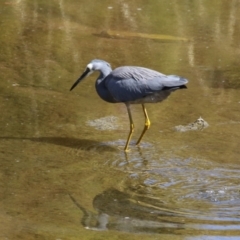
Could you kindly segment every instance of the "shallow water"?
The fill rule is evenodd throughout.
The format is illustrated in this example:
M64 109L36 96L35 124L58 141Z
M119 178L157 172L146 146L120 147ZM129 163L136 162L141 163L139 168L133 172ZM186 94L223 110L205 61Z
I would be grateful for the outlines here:
M189 240L240 239L240 176L239 155L240 120L239 113L240 102L239 43L240 37L239 0L216 1L155 1L151 3L140 1L128 2L124 0L91 2L87 1L37 1L17 0L0 2L0 17L1 32L0 65L1 72L0 91L0 124L1 128L0 141L0 239L139 239L143 237L147 239L184 239ZM123 65L137 65L151 68L167 74L179 74L189 79L188 89L174 92L167 100L159 104L148 104L147 108L152 125L138 148L134 144L142 131L144 120L141 106L132 106L135 130L128 154L123 151L129 128L128 116L125 105L104 103L96 94L94 84L97 74L90 77L69 93L70 88L90 60L95 58L104 59L112 64L113 68ZM185 126L201 117L208 122L209 127L200 131L176 132L175 127L179 125Z

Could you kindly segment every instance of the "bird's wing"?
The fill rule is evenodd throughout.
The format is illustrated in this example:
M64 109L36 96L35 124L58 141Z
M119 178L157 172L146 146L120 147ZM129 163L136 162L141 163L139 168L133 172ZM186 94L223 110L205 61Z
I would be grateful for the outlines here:
M165 75L161 73L147 68L130 66L124 66L126 67L121 67L114 69L111 73L113 78L116 79L122 79L122 80L131 78L137 80L148 79L152 79L159 76L165 76Z
M117 68L110 73L105 80L105 84L108 90L115 100L121 102L125 102L134 101L143 98L156 92L160 91L166 87L175 87L183 85L187 83L187 80L178 76L172 75L167 76L163 74L153 70L145 68L139 67L134 67L128 66L130 67L121 67Z

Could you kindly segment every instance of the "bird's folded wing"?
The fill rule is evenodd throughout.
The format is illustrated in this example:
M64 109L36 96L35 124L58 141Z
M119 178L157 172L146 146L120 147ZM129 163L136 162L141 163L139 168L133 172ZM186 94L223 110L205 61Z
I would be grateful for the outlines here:
M167 76L156 71L149 69L138 67L120 67L111 72L106 79L105 84L108 90L115 100L119 102L125 102L134 101L143 98L156 92L161 91L165 87L174 87L186 84L187 80L178 76L173 75Z

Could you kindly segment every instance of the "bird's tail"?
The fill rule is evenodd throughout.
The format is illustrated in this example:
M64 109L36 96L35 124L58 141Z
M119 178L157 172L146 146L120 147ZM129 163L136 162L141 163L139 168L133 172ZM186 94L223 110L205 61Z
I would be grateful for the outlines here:
M164 84L164 88L161 90L165 90L174 91L178 89L186 89L187 87L188 86L184 85L188 83L188 80L182 77L174 75L168 75L167 77L171 80L169 81L165 81Z
M173 91L180 89L187 89L187 86L185 85L181 85L179 86L165 87L161 90L167 90L172 92Z

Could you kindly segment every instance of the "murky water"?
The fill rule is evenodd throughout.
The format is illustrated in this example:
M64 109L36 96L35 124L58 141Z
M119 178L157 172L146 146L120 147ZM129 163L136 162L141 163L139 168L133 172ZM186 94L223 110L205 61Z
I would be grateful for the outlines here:
M0 67L1 71L0 92L0 124L1 128L0 141L0 239L141 239L183 239L190 240L240 239L240 144L240 86L239 57L240 23L239 14L240 4L238 0L160 1L148 2L140 0L131 2L127 1L40 1L14 0L0 2L0 9ZM80 84L73 93L68 90L90 61L95 58L103 59L111 63L114 68L123 65L135 65L148 67L167 74L179 74L189 79L188 89L175 92L163 103L146 105L152 125L138 148L134 143L142 131L144 120L141 106L132 106L135 129L129 153L125 154L123 150L129 129L127 112L124 104L107 104L96 95L94 84L96 73ZM185 126L197 120L200 116L210 124L205 130L178 132L174 128L179 125Z

